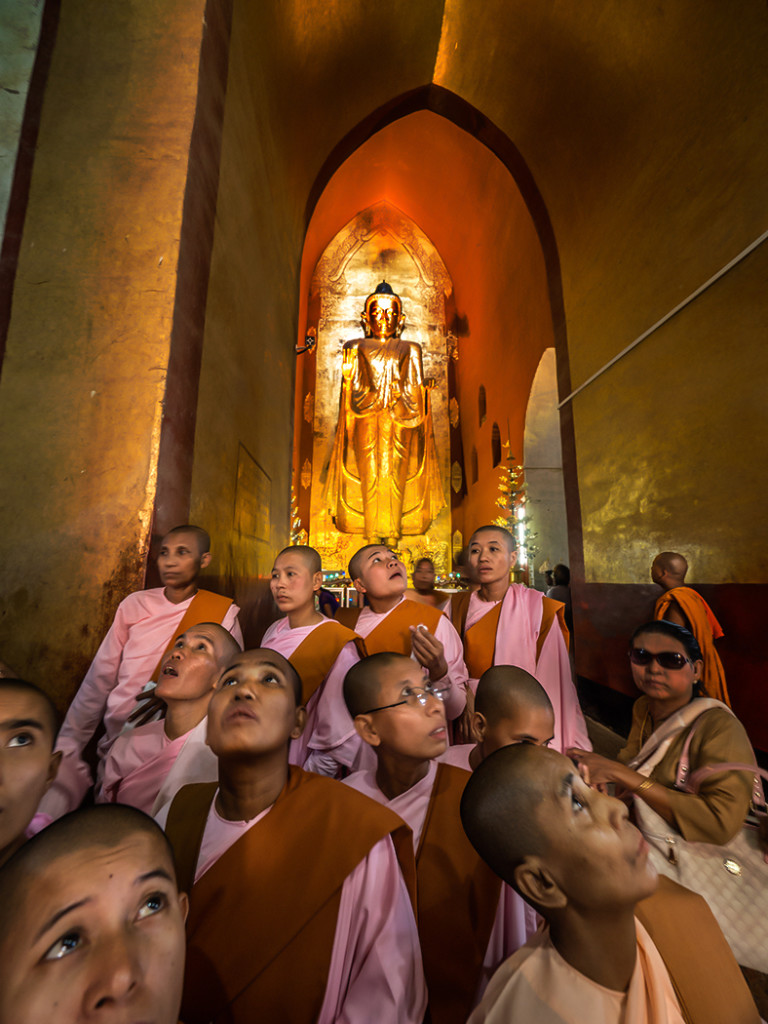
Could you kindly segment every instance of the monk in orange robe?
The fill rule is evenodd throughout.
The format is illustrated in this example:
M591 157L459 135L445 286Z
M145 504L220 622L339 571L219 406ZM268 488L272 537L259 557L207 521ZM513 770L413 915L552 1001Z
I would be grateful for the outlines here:
M713 642L724 635L720 624L706 601L692 588L683 585L688 565L683 555L673 552L662 552L654 559L651 570L651 577L664 591L655 604L654 619L671 621L688 629L694 634L702 652L704 663L702 682L708 696L716 698L730 707L730 703L723 666Z

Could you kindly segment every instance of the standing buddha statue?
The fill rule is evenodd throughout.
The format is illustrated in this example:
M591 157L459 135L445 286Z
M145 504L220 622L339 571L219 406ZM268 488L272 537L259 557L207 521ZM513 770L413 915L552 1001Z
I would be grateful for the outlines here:
M424 534L445 503L436 454L429 398L430 381L424 379L421 345L400 338L405 319L400 298L384 280L366 300L362 320L365 338L344 343L339 417L326 485L326 505L339 531L364 535L369 543L385 543L396 547L402 535Z

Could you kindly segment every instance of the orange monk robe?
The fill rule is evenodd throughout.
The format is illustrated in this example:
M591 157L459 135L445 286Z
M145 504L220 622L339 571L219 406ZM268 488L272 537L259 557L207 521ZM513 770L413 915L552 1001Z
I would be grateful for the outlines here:
M445 697L446 718L452 720L461 714L466 704L467 669L464 660L461 639L448 618L436 608L417 603L403 598L388 612L376 613L369 606L359 610L352 625L352 614L346 618L346 623L364 640L367 653L371 654L390 651L411 657L412 647L412 636L410 628L424 625L442 645L447 668L447 675L436 682L449 687Z
M467 839L461 824L459 806L469 773L452 765L431 761L426 775L408 790L389 800L377 785L375 771L358 771L344 780L344 784L385 805L400 816L412 829L416 856L418 925L428 991L431 1024L463 1024L499 964L535 932L538 922L535 913L485 865Z
M420 1024L427 1004L410 893L414 894L415 870L410 830L391 812L334 781L291 766L289 779L274 804L251 822L227 823L237 835L200 874L209 830L217 829L214 799L217 784L186 787L175 797L164 828L174 848L180 889L190 892L187 957L182 1014L187 1024L251 1024L257 1021L292 1024L333 1024L366 1020L371 1006L381 1024Z
M714 640L723 636L723 630L706 601L692 588L683 586L669 589L657 599L654 611L654 619L659 620L664 619L670 606L675 603L686 618L702 652L704 664L702 681L708 696L715 698L730 706L723 665L714 645Z

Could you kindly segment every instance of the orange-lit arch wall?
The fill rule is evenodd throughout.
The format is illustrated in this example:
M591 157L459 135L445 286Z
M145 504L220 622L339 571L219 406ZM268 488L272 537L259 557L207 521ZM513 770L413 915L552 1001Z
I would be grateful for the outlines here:
M319 199L307 233L302 262L299 338L302 342L310 319L306 304L312 272L325 245L356 212L385 199L420 225L439 250L454 284L454 315L449 325L458 339L458 361L455 367L463 453L478 451L478 480L474 484L463 466L467 495L453 514L453 527L466 537L476 526L496 517L499 471L492 468L491 432L494 421L499 424L504 442L508 440L521 462L526 407L533 378L544 349L555 344L545 263L535 225L511 173L489 149L456 125L431 111L416 112L391 123L358 148L338 169ZM488 412L482 425L477 415L479 386L485 386ZM296 409L296 430L300 430L303 395Z

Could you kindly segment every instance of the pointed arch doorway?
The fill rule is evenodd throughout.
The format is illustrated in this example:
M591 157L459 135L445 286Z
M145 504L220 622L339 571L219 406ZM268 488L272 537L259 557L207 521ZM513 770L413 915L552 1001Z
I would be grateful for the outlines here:
M448 394L449 417L457 438L451 448L450 477L452 551L460 550L474 528L497 517L501 466L494 466L494 423L503 426L501 439L523 461L525 415L531 388L543 351L555 347L560 394L567 393L569 382L557 254L544 205L522 160L512 144L481 115L452 94L433 89L421 99L441 110L420 109L397 117L397 106L371 117L370 136L362 125L333 153L340 162L332 172L329 162L322 171L305 242L302 270L299 328L301 341L317 312L311 308L311 276L328 242L360 212L386 200L419 226L441 255L453 286L452 310L445 323L445 342L455 383L455 395ZM576 569L582 552L571 423L562 422L571 565ZM302 367L296 378L295 443L301 436L305 391L301 392ZM487 417L478 423L477 404L481 386L486 393ZM294 443L294 479L298 482L304 464ZM477 479L470 473L469 454L477 453ZM305 504L298 519L308 528L309 508Z

